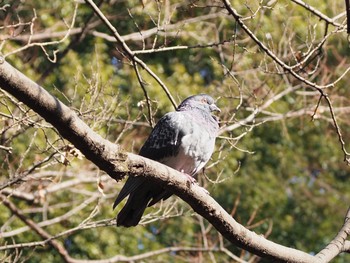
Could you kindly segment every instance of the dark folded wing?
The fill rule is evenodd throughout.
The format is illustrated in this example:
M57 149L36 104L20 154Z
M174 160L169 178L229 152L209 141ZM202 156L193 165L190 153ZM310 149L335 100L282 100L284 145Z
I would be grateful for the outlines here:
M179 150L179 147L181 143L181 138L184 136L183 131L181 128L182 123L184 123L184 117L181 113L177 112L170 112L162 117L157 124L144 144L140 151L140 155L154 160L160 161L164 158L171 156L176 156Z
M163 116L152 131L149 137L143 146L140 151L140 155L154 160L160 161L164 158L171 156L174 156L178 153L181 140L184 134L180 128L182 123L184 119L183 115L176 112L172 112ZM131 193L137 190L147 179L139 177L133 178L134 177L129 177L119 194L114 203L113 208L114 208L125 198Z

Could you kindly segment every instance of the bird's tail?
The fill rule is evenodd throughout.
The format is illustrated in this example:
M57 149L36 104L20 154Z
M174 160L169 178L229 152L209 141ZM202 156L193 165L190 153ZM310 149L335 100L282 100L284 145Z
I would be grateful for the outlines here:
M151 198L150 197L146 197L143 195L139 193L131 193L125 205L119 213L117 217L117 226L121 226L128 227L136 226L139 222Z

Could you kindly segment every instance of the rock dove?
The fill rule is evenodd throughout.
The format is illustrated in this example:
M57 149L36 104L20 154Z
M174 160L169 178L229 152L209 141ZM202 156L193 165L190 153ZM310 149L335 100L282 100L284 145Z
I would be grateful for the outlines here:
M187 98L177 107L176 111L165 114L156 125L141 149L139 154L147 158L155 160L179 171L185 174L191 178L204 167L210 158L214 150L215 141L219 129L218 118L210 113L221 110L215 104L214 100L211 96L204 94L199 94ZM169 198L172 194L167 191L156 183L145 178L137 177L129 177L126 182L115 201L113 207L114 208L125 198L129 195L127 202L117 216L117 226L123 226L127 227L136 226L139 222L147 206L151 206L161 200Z

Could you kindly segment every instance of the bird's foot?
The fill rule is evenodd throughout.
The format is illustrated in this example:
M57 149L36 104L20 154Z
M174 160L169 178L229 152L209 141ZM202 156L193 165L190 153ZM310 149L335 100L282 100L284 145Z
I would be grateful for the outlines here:
M197 184L198 186L198 183L196 179L192 176L186 173L182 170L180 171L186 176L188 180L188 185L186 186L190 187L192 185ZM200 187L203 191L205 194L210 195L209 191L207 191L204 187L200 186Z
M197 183L196 179L192 176L184 172L184 170L181 170L181 171L187 178L190 183L193 184Z

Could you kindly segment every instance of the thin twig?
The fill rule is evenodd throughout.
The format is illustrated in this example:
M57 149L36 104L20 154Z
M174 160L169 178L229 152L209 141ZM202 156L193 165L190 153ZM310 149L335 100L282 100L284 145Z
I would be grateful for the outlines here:
M343 27L343 25L335 22L334 19L331 18L321 12L315 8L308 4L300 0L290 0L293 2L301 6L307 10L321 19L334 26L339 28ZM344 0L347 2L348 2L348 0Z
M3 204L14 214L24 223L38 234L41 238L45 239L49 239L49 245L53 247L60 255L65 262L71 262L70 257L67 251L61 243L60 243L56 240L51 239L51 235L43 229L36 224L35 222L30 219L29 219L5 196L1 194L0 193L0 198Z
M322 94L321 97L320 95L318 101L314 110L314 112L311 117L313 121L314 119L315 121L316 115L317 117L317 112L321 103L323 96L322 98Z
M12 152L13 148L12 147L8 147L1 145L0 146L0 150L2 150L8 152L10 155Z
M73 208L66 213L62 215L48 220L42 221L36 225L39 227L44 227L59 223L65 220L67 220L73 215L77 213L86 207L97 199L100 195L101 194L95 194L95 195L85 200L79 205ZM5 238L17 235L26 231L29 230L30 226L23 226L25 227L18 228L14 230L8 232L4 232L0 233L0 238Z
M0 185L0 190L4 189L23 180L25 178L39 167L53 158L57 153L58 152L54 152L44 159L36 163L26 171L22 173L19 174L13 178L9 179L8 181L1 184Z
M350 165L350 155L347 151L345 146L345 142L342 135L338 122L337 122L332 103L329 97L325 94L323 96L327 103L328 104L331 115L338 137L338 139L341 145L342 150L344 154L344 161L348 164L346 165Z
M157 83L161 86L164 92L165 92L173 106L176 110L177 105L174 99L169 90L166 86L156 74L140 59L139 59L129 47L118 32L117 30L106 17L96 5L92 0L85 0L86 3L89 4L94 11L103 22L113 34L121 46L121 47L126 54L128 58L129 59L135 63L139 64L142 68L146 70L151 77L155 79Z
M20 48L8 53L3 55L4 60L5 58L9 56L25 50L31 47L37 46L41 47L48 59L52 62L56 62L57 57L56 56L57 51L53 53L53 58L50 58L49 54L47 52L45 47L53 45L57 45L62 43L70 36L70 32L73 28L75 23L76 16L77 14L78 4L75 4L75 8L74 9L71 23L68 27L68 29L66 33L62 39L56 41L42 42L43 43L35 42L32 43L31 35L32 37L34 33L34 23L37 18L35 10L34 11L34 16L31 23L30 31L30 35L28 39L28 43L24 46Z
M144 82L140 73L138 67L137 63L133 63L136 74L137 77L140 85L144 93L144 95L146 99L147 106L148 112L148 121L151 127L153 128L154 126L154 121L152 113L151 102L150 97L149 99L148 93L145 87L145 82Z
M247 26L242 20L240 15L238 13L232 6L228 0L223 0L223 2L230 15L232 15L237 22L240 26L247 34L264 52L267 55L281 67L284 71L289 73L298 80L305 84L311 88L319 92L321 97L325 98L329 107L329 109L338 137L344 156L344 161L350 166L350 161L349 154L346 150L345 145L342 134L335 115L331 101L329 98L328 94L325 93L324 89L334 87L335 83L334 82L330 84L325 86L321 86L313 82L306 79L293 70L293 67L287 65L268 48L265 44L261 42L258 38ZM350 70L349 67L343 75L347 73Z

